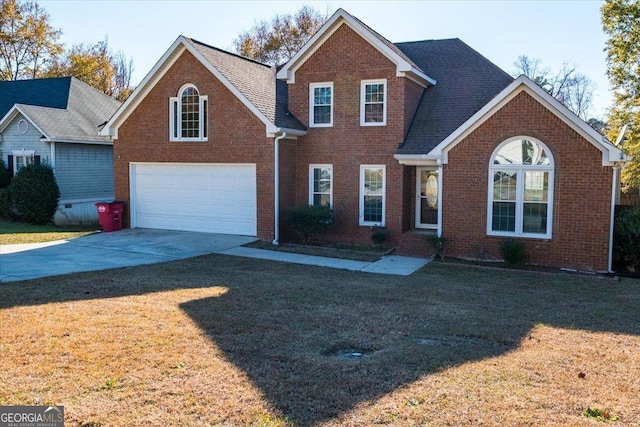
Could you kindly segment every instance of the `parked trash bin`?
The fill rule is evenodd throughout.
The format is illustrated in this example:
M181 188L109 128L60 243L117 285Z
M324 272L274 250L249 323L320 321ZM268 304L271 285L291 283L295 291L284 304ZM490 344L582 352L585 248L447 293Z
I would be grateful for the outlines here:
M122 214L124 203L115 201L113 202L96 203L99 217L99 221L102 231L107 232L122 230Z

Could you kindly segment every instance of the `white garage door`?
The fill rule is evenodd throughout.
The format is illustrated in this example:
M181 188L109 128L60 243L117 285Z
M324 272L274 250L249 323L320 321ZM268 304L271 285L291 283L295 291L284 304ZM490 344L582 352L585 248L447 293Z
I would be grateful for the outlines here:
M180 164L164 163L145 164L131 164L131 226L135 227L245 235L252 236L257 235L256 169L254 164L247 165L227 164Z

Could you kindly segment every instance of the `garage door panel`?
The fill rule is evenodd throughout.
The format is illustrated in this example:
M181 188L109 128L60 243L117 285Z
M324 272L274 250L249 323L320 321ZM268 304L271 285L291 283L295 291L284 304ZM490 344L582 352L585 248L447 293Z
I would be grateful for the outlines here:
M255 236L257 232L256 218L257 202L255 165L173 164L135 164L132 170L132 197L134 209L132 213L132 223L136 227L249 235Z

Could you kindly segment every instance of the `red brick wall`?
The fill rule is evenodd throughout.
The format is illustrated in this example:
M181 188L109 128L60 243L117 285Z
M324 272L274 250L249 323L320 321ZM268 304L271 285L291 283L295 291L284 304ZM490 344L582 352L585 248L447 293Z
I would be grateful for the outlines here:
M407 79L396 77L395 65L347 26L343 25L295 72L295 84L289 85L289 108L295 116L308 126L309 118L309 84L316 82L333 82L334 92L333 126L329 128L309 128L307 135L298 139L297 179L296 204L308 203L308 173L310 164L332 164L334 176L333 192L336 221L331 234L323 238L351 242L369 243L371 231L369 226L359 226L359 195L360 165L367 164L386 165L386 226L391 230L393 239L398 237L407 222L403 197L404 180L404 168L393 157L399 144L403 141L404 134L422 93L422 88ZM362 79L387 79L387 126L360 127L360 87Z
M258 237L267 240L273 239L273 138L266 138L265 125L196 59L189 52L185 51L121 126L118 131L119 137L114 143L115 194L117 199L129 203L129 162L236 163L255 163L257 167L257 223ZM186 83L195 84L201 95L208 95L208 142L169 142L169 98L177 95L178 90ZM125 212L125 225L129 226L129 216Z
M524 135L536 138L548 146L555 162L553 225L551 240L525 238L519 239L525 243L529 262L543 265L595 270L607 270L612 176L612 168L602 166L602 153L527 94L522 92L496 113L449 152L448 163L443 168L443 235L449 238L447 252L452 255L476 258L480 256L500 258L498 246L503 237L491 237L486 234L488 186L488 169L491 155L496 147L510 137Z

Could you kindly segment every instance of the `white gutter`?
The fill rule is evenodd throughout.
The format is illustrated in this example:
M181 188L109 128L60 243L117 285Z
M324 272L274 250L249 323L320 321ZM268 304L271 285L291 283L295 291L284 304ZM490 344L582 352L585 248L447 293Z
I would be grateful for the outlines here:
M274 143L274 239L272 244L277 246L279 243L279 141L287 136L286 131L279 136L275 138Z
M608 253L608 270L611 274L613 271L612 267L613 257L613 247L614 233L615 211L615 205L617 189L618 174L620 171L620 166L615 165L613 168L612 185L611 202L610 223L609 250Z

